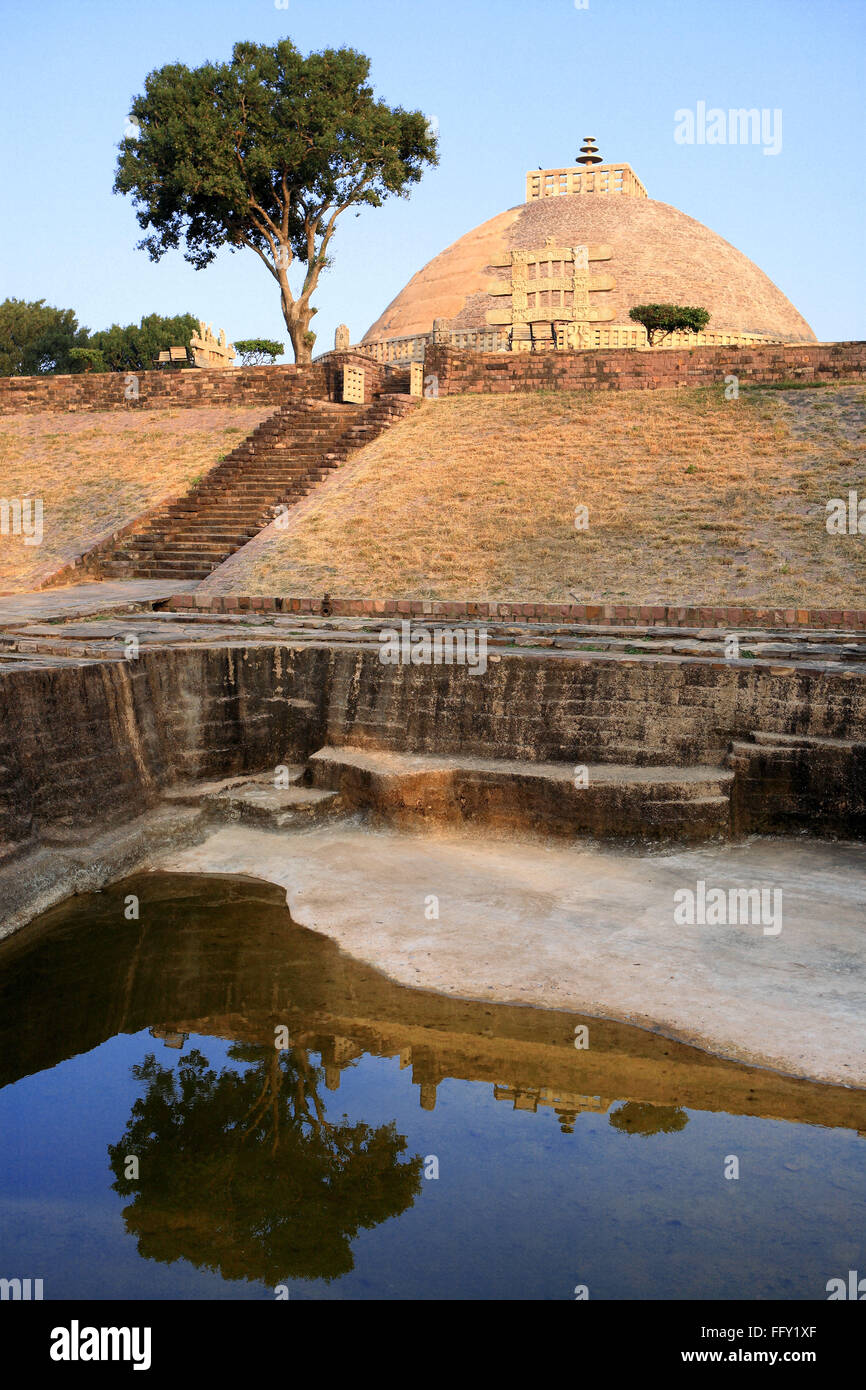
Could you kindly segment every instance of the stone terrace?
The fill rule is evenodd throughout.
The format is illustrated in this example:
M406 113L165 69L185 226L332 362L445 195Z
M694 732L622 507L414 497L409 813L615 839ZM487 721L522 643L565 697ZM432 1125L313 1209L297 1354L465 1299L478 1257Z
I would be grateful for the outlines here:
M753 832L800 831L857 837L866 836L866 633L850 630L738 629L739 656L728 655L726 629L559 622L465 623L466 633L488 640L485 664L388 665L381 660L383 619L140 611L68 621L9 623L0 634L0 828L12 857L40 842L91 834L106 820L128 821L187 787L185 804L241 815L289 817L362 811L398 823L465 820L512 831L690 839ZM284 761L294 768L294 793L274 799L273 768ZM252 778L249 791L223 793L213 783ZM575 791L575 765L588 768L588 791ZM326 749L331 772L321 780Z

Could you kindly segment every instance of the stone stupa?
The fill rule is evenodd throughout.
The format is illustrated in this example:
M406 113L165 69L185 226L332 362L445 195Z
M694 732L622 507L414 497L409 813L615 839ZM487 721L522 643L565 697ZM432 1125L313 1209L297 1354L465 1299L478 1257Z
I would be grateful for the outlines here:
M460 336L465 346L496 348L534 345L533 339L562 347L644 346L644 330L629 319L629 309L643 303L666 302L703 307L711 313L706 333L691 341L741 343L757 340L795 343L816 341L810 326L762 270L719 235L675 207L652 199L629 164L604 164L592 137L585 139L576 166L532 171L526 175L526 201L488 220L452 244L416 273L365 334L363 345L382 344L433 332Z

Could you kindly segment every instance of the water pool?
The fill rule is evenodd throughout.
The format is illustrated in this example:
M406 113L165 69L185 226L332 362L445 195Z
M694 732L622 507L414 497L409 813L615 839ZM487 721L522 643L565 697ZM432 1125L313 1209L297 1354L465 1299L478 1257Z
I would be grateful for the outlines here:
M732 1064L646 1031L560 1012L473 1002L403 988L291 921L280 890L251 880L150 874L67 903L0 945L0 1277L42 1279L45 1299L575 1299L827 1299L826 1282L866 1265L866 1094Z

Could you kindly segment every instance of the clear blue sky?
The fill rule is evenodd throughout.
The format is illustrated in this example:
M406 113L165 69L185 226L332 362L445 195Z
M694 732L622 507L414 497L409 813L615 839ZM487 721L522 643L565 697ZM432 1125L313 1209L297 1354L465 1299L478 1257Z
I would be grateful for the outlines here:
M167 63L225 60L238 39L269 43L288 35L303 51L347 44L370 55L376 94L439 119L441 161L410 197L343 219L334 243L335 265L320 281L317 352L332 345L335 324L346 321L356 341L415 271L454 239L502 209L521 203L526 169L572 163L582 135L595 134L604 159L630 161L652 195L702 221L753 259L795 303L821 339L866 339L864 204L866 2L855 0L592 0L586 10L567 0L294 0L284 10L268 0L3 0L3 54L0 63L1 150L0 297L39 298L74 310L89 329L138 320L143 313L192 312L235 337L286 337L274 283L252 252L222 252L212 267L198 273L175 251L154 265L134 244L141 236L130 201L112 194L113 170L130 103L148 72ZM674 142L674 112L704 101L708 107L782 109L781 153L766 156L759 145L681 145Z

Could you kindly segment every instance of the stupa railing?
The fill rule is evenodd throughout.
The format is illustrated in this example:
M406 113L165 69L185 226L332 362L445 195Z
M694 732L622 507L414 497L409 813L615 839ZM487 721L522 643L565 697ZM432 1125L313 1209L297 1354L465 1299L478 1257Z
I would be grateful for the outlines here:
M351 346L351 351L362 354L383 365L405 365L424 361L427 346L438 343L463 351L487 352L575 350L578 345L569 341L566 333L557 334L558 340L539 338L515 338L510 343L508 329L450 330L437 327L435 332L367 342ZM673 333L650 349L647 341L646 330L640 325L599 324L585 326L585 337L580 346L582 350L631 349L652 351L703 346L742 346L784 343L783 338L751 333L727 333L706 331L696 334L683 332Z

